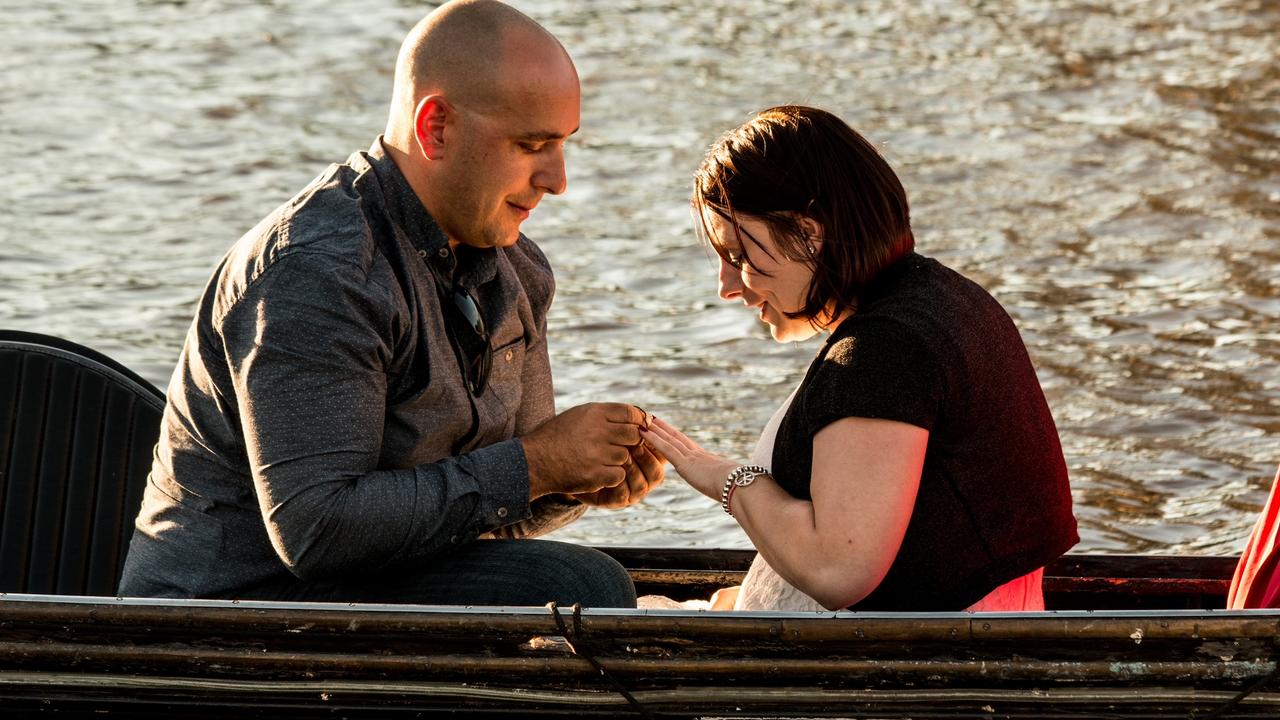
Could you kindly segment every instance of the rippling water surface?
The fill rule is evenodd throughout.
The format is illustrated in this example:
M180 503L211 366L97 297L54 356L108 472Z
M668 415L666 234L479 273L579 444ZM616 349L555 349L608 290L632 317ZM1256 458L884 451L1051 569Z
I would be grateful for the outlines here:
M775 1L747 0L580 2L548 0L515 3L558 34L578 63L584 85L583 129L571 144L569 191L544 203L525 226L557 267L560 290L550 321L559 406L603 398L635 402L668 418L709 446L743 458L771 412L797 381L817 345L775 345L750 313L715 299L714 265L693 238L687 207L690 176L709 142L765 105L800 101L834 110L880 144L911 194L918 247L982 283L1000 299L1021 327L1057 419L1072 474L1085 551L1228 553L1238 551L1280 460L1280 73L1276 57L1280 5L1264 0L1074 2L1070 0ZM0 326L62 335L108 352L162 386L170 373L197 297L215 263L232 241L333 161L367 145L383 126L398 42L427 6L400 1L0 2L0 152L10 173L0 196ZM719 509L674 478L637 510L595 513L560 533L562 538L612 544L744 546L747 540Z

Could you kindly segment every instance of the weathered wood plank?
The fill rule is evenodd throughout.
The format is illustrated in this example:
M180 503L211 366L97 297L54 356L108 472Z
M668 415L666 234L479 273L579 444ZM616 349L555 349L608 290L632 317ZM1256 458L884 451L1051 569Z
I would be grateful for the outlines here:
M1047 566L1043 583L1048 609L1129 608L1220 608L1224 606L1229 583L1236 561L1234 557L1206 557L1068 554ZM740 584L755 553L749 550L707 550L664 548L602 548L628 568L641 594L663 595L680 600L709 597L717 588Z
M646 708L665 717L733 716L884 717L1182 717L1209 714L1255 684L1256 690L1231 710L1230 717L1280 717L1280 611L1118 610L1141 602L1172 606L1219 602L1234 560L1069 556L1049 567L1045 591L1058 601L1090 610L1037 613L722 613L679 611L562 610L560 626L546 608L469 608L214 601L181 601L0 595L0 707L134 716L144 708L155 717L309 717L319 713L355 717L444 712L503 718L513 714L613 718L632 710L617 688L626 687ZM750 551L618 551L639 584L706 589L738 581L751 557Z

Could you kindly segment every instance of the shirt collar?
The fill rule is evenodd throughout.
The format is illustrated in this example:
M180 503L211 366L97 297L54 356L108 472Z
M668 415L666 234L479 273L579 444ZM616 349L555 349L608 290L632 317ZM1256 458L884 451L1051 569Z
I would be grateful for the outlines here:
M383 137L379 136L373 143L366 155L381 188L387 215L393 226L403 231L409 241L425 260L433 263L448 276L452 275L458 283L466 287L477 287L492 280L497 274L496 250L490 249L476 249L460 245L459 252L439 252L449 248L448 238L427 211L419 198L384 146Z
M428 213L407 180L383 145L383 139L380 135L373 143L366 155L381 188L387 215L393 226L402 230L416 249L434 255L441 247L448 247L448 240L440 227Z

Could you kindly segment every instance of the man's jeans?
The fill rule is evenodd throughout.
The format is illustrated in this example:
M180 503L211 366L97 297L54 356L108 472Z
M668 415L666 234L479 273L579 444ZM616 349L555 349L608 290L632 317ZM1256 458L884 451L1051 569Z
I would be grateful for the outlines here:
M461 605L541 606L553 601L563 606L579 603L585 607L636 607L636 590L626 570L609 556L592 548L546 540L480 540L462 546L420 567L403 567L381 573L355 577L341 581L302 581L257 588L239 598L264 600Z

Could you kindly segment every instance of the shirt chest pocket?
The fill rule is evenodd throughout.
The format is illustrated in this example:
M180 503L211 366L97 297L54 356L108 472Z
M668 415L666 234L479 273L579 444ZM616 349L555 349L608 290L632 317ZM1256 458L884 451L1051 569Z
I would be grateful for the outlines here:
M502 406L499 411L508 416L509 432L514 431L514 423L522 398L522 379L525 360L525 344L523 335L519 335L513 339L493 348L491 362L491 375L489 383L492 395Z

